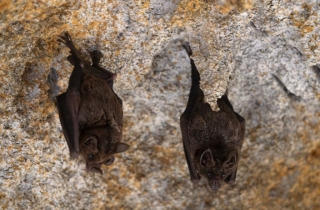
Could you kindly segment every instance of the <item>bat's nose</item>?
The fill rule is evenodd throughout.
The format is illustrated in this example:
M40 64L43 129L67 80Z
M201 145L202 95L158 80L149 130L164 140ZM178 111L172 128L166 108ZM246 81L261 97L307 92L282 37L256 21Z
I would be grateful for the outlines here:
M218 190L221 186L222 185L222 181L218 180L220 181L216 181L210 180L209 183L210 188L215 191Z

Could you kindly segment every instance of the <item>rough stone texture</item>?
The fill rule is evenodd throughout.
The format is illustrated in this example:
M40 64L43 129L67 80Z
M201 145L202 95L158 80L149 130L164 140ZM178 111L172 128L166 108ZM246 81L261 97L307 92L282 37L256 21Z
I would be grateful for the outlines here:
M316 0L285 1L267 0L254 2L249 0L230 1L192 0L169 1L149 0L46 1L2 0L0 4L0 158L0 209L262 209L319 209L320 181L320 25L320 2ZM69 51L55 40L63 31L69 31L79 49L89 58L87 50L100 49L104 54L103 65L118 74L114 89L124 101L125 132L123 141L129 143L131 147L129 151L117 156L113 166L103 168L104 175L86 173L84 160L71 160L62 132L54 102L54 96L66 89L72 67L66 60ZM179 124L179 115L184 111L190 86L190 65L187 55L180 45L183 40L190 42L195 62L201 74L201 85L212 108L216 109L215 101L228 89L229 97L236 111L246 118L246 134L235 187L225 185L217 192L212 192L205 181L195 184L190 183L184 155Z

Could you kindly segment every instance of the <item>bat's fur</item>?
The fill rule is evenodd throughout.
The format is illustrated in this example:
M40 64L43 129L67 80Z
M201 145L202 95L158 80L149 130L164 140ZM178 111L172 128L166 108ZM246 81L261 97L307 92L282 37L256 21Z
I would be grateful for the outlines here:
M81 53L76 49L69 34L67 32L57 40L70 48L71 55L67 58L74 67L74 69L70 77L68 89L66 92L57 96L57 103L60 119L65 137L72 157L78 157L80 153L85 158L88 171L103 173L100 164L111 165L114 160L114 154L126 151L130 146L121 142L123 122L123 114L122 101L115 93L112 88L114 79L116 75L99 66L102 55L100 51L94 51L90 53L92 60L92 65L81 57Z
M206 177L212 190L218 190L221 186L223 181L230 184L235 184L238 162L245 132L245 119L235 112L226 94L219 99L217 103L220 110L216 112L212 111L210 105L204 102L204 96L203 92L200 88L200 76L192 58L191 60L192 72L192 85L186 110L181 116L180 121L183 139L183 144L189 170L191 181L195 182L200 180L201 176ZM184 47L189 55L193 55L190 46L186 43Z

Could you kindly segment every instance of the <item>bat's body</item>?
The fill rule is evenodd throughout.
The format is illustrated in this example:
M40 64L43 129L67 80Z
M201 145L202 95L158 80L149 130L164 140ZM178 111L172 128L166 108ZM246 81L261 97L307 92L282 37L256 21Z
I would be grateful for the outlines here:
M60 41L70 48L71 55L67 59L74 65L74 69L70 77L69 84L67 91L57 97L57 103L60 119L65 137L70 151L70 156L77 157L81 154L86 160L88 172L89 171L102 173L100 166L102 164L109 165L113 163L114 159L113 154L123 152L130 147L126 143L121 143L123 120L123 114L122 101L115 93L112 88L113 84L113 79L117 76L99 66L100 59L103 55L98 51L93 51L91 54L93 65L82 59L80 52L76 49L71 39L70 35L67 33L57 41Z
M240 155L241 146L243 142L245 131L245 119L235 112L226 94L219 99L217 103L220 110L216 112L212 111L210 105L204 102L204 96L203 92L200 88L200 77L193 60L191 58L192 76L192 85L186 110L185 110L180 119L181 131L182 129L183 144L189 170L191 181L199 181L202 175L207 178L211 189L216 190L220 188L223 181L230 184L235 182L237 170L237 166ZM193 53L188 45L185 47L189 55Z

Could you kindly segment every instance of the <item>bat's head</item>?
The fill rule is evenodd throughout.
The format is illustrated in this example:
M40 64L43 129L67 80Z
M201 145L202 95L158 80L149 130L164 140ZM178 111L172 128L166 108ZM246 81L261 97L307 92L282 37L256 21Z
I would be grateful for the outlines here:
M199 172L202 176L207 178L209 186L213 190L217 190L222 186L223 181L229 184L234 184L236 176L237 165L238 161L239 153L237 148L232 146L233 147L229 147L224 151L215 151L210 149L210 148L206 150L201 154L200 159L200 163Z
M80 137L80 152L86 161L86 167L88 171L100 173L102 174L101 165L102 164L109 166L113 163L115 159L114 154L120 153L125 151L129 148L128 144L120 142L122 134L113 130L107 127L101 127L97 128L94 128L83 131Z

